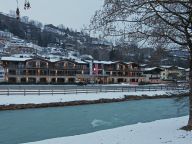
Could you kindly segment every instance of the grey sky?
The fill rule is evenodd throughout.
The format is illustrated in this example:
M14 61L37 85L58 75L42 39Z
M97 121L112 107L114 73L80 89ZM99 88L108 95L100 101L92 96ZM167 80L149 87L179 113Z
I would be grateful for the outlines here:
M31 9L26 11L23 9L24 0L18 0L19 2L19 7L21 11L21 16L25 15L30 17L30 19L32 19L37 20L42 22L45 24L49 24L51 23L55 25L63 24L65 26L75 29L80 30L83 26L84 25L88 25L91 17L94 14L95 10L99 9L102 5L104 0L29 0L31 3ZM9 13L10 10L16 10L17 4L16 5L16 0L0 0L0 12Z

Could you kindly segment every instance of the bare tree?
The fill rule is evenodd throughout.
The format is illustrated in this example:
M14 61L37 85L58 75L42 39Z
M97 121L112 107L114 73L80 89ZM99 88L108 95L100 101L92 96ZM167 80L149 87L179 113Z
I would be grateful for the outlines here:
M147 42L148 45L154 45L159 43L169 46L181 45L189 50L190 54L190 89L189 104L190 102L189 113L190 116L187 127L185 128L192 129L192 0L105 0L102 9L98 10L92 18L90 28L94 30L102 32L104 35L117 36L122 36L131 38L136 39L141 42Z

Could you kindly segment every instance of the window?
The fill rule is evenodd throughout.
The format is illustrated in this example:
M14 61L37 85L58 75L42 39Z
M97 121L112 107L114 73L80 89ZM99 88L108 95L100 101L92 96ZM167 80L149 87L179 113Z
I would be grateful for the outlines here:
M64 68L64 62L58 62L57 64L56 62L56 67L59 68Z
M43 68L47 68L48 65L47 62L40 61L40 67Z
M27 67L30 68L35 68L36 66L36 61L31 61L27 63Z

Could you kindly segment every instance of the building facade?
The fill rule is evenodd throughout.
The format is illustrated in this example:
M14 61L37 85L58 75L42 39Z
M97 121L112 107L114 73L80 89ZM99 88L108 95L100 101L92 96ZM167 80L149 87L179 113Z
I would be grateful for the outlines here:
M144 78L145 78L144 81L145 83L149 83L156 84L162 83L161 74L162 70L163 71L161 68L157 67L154 67L152 68L145 68L143 72Z
M12 83L47 83L54 84L73 83L80 82L105 84L114 83L139 83L142 79L141 71L139 65L135 63L116 62L104 61L95 61L89 62L78 60L63 59L58 61L48 60L41 58L32 58L18 57L20 58L12 57L2 57L1 61L5 72L5 82Z
M75 83L76 79L84 79L84 75L88 74L89 72L88 64L87 63L72 61L74 60L64 60L52 62L44 59L36 58L30 59L32 58L20 58L10 59L10 57L3 57L1 61L5 71L5 81L9 83L53 83L51 84L58 83L56 84L63 83Z

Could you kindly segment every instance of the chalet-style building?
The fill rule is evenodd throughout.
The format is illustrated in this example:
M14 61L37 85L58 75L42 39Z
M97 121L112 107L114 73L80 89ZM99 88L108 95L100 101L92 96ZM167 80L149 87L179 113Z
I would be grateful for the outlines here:
M138 64L132 62L128 63L122 62L115 62L113 63L104 65L105 74L108 76L108 83L136 83L140 82L141 72Z
M174 66L162 66L160 67L164 70L161 72L161 76L162 80L169 81L174 81L186 79L186 74L185 69L180 67Z
M5 70L5 81L11 83L74 83L78 79L84 79L84 75L89 74L88 64L84 62L80 61L76 61L65 59L67 60L53 61L49 61L44 59L36 58L19 58L3 57L1 60L3 66Z
M92 75L96 83L137 83L141 81L140 76L141 78L141 73L140 68L138 64L132 62L128 63L116 61L117 62L107 61L93 61L92 68Z
M145 78L144 82L148 83L159 84L157 83L162 83L161 76L161 72L164 71L160 68L158 67L155 67L151 68L145 68L145 71L144 69L143 74Z
M62 59L58 60L54 59L34 58L20 57L2 57L1 60L5 73L5 82L12 83L50 83L54 84L55 83L60 84L65 83L86 82L88 83L91 82L103 84L114 83L138 83L143 80L140 69L139 65L133 62L129 63L122 62L116 61L118 62L104 61L85 61L74 59L75 60L67 59Z

